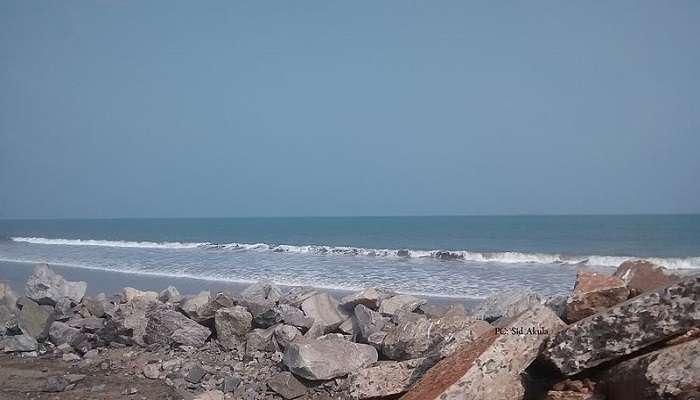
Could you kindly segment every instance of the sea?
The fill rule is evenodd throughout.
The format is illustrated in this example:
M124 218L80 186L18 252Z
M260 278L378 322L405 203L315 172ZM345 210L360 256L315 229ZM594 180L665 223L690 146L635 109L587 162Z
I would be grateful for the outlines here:
M43 262L64 267L118 272L128 274L241 283L268 280L284 285L299 285L342 290L353 290L368 287L382 287L404 293L438 297L479 298L520 287L528 287L544 295L569 293L574 283L577 269L584 268L610 272L626 260L645 259L666 267L687 273L700 272L700 215L639 215L587 216L476 216L255 218L102 219L0 220L0 262L19 263Z

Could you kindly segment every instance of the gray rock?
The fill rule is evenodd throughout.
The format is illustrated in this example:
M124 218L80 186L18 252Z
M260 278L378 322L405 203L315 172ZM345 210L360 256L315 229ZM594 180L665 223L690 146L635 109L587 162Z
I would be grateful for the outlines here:
M200 383L206 374L206 371L199 365L195 364L189 369L188 373L184 377L187 382L194 383Z
M306 339L302 341L290 344L284 353L283 362L292 373L303 378L311 380L326 380L336 378L369 366L377 361L378 355L374 347L367 345L354 343L344 340L331 339L325 340L316 340Z
M495 331L485 334L466 347L439 362L427 372L423 376L402 399L406 400L429 399L454 400L459 399L478 399L483 400L522 399L525 391L521 381L520 375L535 359L542 344L550 334L562 329L565 325L552 311L537 303L533 308L518 315L502 327L507 331L523 329L523 333L497 335Z
M119 305L117 313L119 317L115 319L126 329L130 330L133 341L140 345L146 345L145 337L148 320L146 316L148 310L159 304L158 300L150 296L136 296L131 298L127 303Z
M617 364L606 371L602 379L604 383L607 398L625 400L650 400L671 398L678 399L692 398L692 395L697 395L700 390L700 338L691 341L658 350Z
M85 297L82 302L83 305L91 315L97 318L103 318L105 315L105 309L104 300L99 299L90 297Z
M438 347L438 353L440 358L444 358L456 352L475 341L480 336L494 331L494 327L486 321L474 319L467 319L467 325L459 329L449 332L444 332L443 330L442 338Z
M325 331L325 327L322 324L318 323L314 323L303 336L307 339L316 339L324 335Z
M4 306L11 310L16 308L17 297L9 285L3 282L0 282L0 306Z
M375 332L369 335L367 339L366 340L367 344L368 344L374 347L379 351L381 351L385 339L387 335L387 333L383 331L378 331L380 332Z
M161 365L163 365L159 362L155 362L153 363L149 363L145 364L142 370L143 375L147 378L149 379L153 379L154 380L159 378L161 374Z
M267 384L270 389L288 400L294 399L307 393L307 388L289 372L285 371L277 374L268 380Z
M294 307L299 308L304 301L308 298L320 293L319 291L313 288L305 287L292 287L286 292L285 292L279 300L279 303L284 304L290 305Z
M321 293L308 298L302 303L301 307L306 315L314 319L314 324L320 324L326 333L331 332L337 328L344 321L349 318L349 314L341 308L337 300L325 293Z
M392 360L405 360L423 357L432 349L439 339L433 332L434 323L426 318L424 317L412 321L408 319L400 323L393 329L388 332L384 340L382 351L385 356Z
M278 327L274 326L266 329L260 329L258 328L254 329L246 335L246 354L250 354L256 351L273 352L277 350L276 344L274 340L274 331Z
M373 333L381 331L388 324L389 319L378 312L374 311L363 305L360 304L355 307L354 312L355 320L357 327L357 335L360 341L367 342L367 340Z
M5 305L0 304L0 336L7 335L9 330L11 334L13 329L14 328L20 331L18 325L17 316L18 310L14 307L11 308Z
M77 305L83 299L87 286L87 282L74 282L68 281L50 269L47 264L38 264L29 278L26 284L26 296L40 304L55 305L60 299L67 298Z
M2 348L4 352L27 352L36 351L38 348L38 343L35 338L32 337L25 334L21 335L9 336L0 339L0 348Z
M616 359L668 338L679 335L700 324L700 309L697 302L700 297L700 274L654 292L648 292L628 300L605 311L579 321L560 332L551 340L543 351L543 358L551 363L566 375L572 375L601 364L607 361Z
M209 291L203 291L196 295L187 297L181 301L180 306L181 311L191 319L200 323L206 323L214 319L216 310L219 308L217 304L211 302L211 299Z
M239 376L235 375L226 375L224 378L224 393L234 393L235 391L239 386L241 382L241 378Z
M240 304L246 307L253 316L254 319L267 311L273 309L282 296L281 290L275 285L270 282L261 281L246 288L241 294Z
M446 315L451 314L467 315L463 305L461 304L435 304L427 303L418 307L417 312L421 313L427 317L431 319L435 319L440 318Z
M18 325L22 332L39 340L43 340L48 337L48 331L49 327L53 321L53 317L52 313L43 308L33 301L27 298L21 300L22 306L18 316Z
M382 301L396 295L395 293L381 288L369 288L346 296L341 299L340 305L348 310L352 310L357 305L361 304L373 310L377 310Z
M68 384L67 380L60 376L50 376L45 380L42 390L44 392L62 392L67 389Z
M338 330L342 333L348 335L352 337L355 335L355 329L356 323L353 317L347 318L344 322L339 325Z
M509 318L517 315L523 312L533 306L541 303L540 299L538 295L530 290L525 288L518 288L511 290L500 292L487 298L472 311L472 315L476 318L492 322L502 317Z
M68 344L73 348L81 353L85 353L95 347L97 343L97 338L93 335L81 332L79 329L71 327L65 323L56 321L52 323L49 329L49 338L54 345L59 346L64 344Z
M174 344L191 346L196 348L202 346L211 334L209 329L187 318L180 313L164 306L157 306L151 308L147 313L147 325L145 331L145 342L148 344L173 345Z
M274 333L274 337L277 344L280 349L285 349L290 343L303 337L302 333L296 328L290 325L279 324L275 328Z
M224 400L224 394L222 391L218 390L211 390L200 394L196 396L193 400Z
M94 333L104 329L105 323L104 325L105 320L102 318L97 318L92 317L88 318L75 318L67 321L67 324L71 327L79 329L87 332Z
M177 288L173 286L169 286L160 292L158 297L159 301L166 303L175 303L180 302L182 298Z
M355 399L381 398L400 394L405 392L422 377L425 372L435 363L427 358L420 358L399 362L383 362L376 366L362 369L357 372L350 375L350 395Z
M400 311L412 312L422 305L426 304L426 300L409 295L398 295L382 300L379 307L379 312L385 315L393 316Z
M130 287L124 287L119 294L121 303L126 303L130 302L138 297L142 298L146 301L150 302L154 302L158 301L159 294L154 291L143 291Z
M286 304L281 304L276 307L276 310L280 317L280 321L288 325L291 325L301 329L310 329L314 322L313 318L307 317L300 309L290 305Z
M564 319L566 312L566 307L568 296L562 295L554 295L546 298L544 302L544 305L549 308L557 314L560 318Z
M247 334L251 330L252 324L252 316L243 306L234 306L230 308L223 308L216 311L215 316L215 328L219 342L228 348L235 348L240 341L239 339Z

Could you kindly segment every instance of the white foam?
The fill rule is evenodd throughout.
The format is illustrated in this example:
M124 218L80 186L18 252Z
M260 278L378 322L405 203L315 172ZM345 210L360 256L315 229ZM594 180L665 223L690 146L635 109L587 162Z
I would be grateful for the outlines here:
M643 259L671 269L700 269L700 257L676 258L609 256L592 255L588 256L567 256L559 254L512 252L476 252L465 250L423 250L401 249L376 249L346 246L300 245L256 243L230 243L220 244L205 242L153 242L119 241L84 239L71 239L31 237L12 237L11 241L47 245L88 246L152 249L192 249L250 251L269 251L281 253L352 256L407 258L430 258L468 262L510 264L552 264L601 266L616 267L625 261Z

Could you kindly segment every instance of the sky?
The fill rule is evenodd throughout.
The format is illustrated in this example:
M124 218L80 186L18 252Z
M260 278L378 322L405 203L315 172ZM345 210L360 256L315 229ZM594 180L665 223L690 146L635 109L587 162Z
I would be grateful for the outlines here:
M700 1L533 2L317 1L64 1L6 0L0 2L0 218L97 218L120 217L430 215L699 213L700 201Z

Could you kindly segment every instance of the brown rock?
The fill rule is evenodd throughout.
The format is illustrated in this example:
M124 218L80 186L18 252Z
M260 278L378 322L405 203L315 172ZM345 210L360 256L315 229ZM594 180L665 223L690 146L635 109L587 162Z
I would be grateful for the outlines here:
M622 279L596 272L579 270L577 274L575 287L572 294L567 301L566 312L566 319L570 322L575 322L604 310L619 303L625 302L629 295L629 290Z
M363 399L390 396L400 394L405 392L409 389L411 385L418 381L427 370L433 365L432 361L426 358L421 358L398 362L382 362L378 365L373 367L363 369L350 376L350 392L352 397L358 399Z
M700 339L669 347L619 363L608 370L603 379L605 386L605 394L609 400L644 400L674 398L690 398L694 395L700 394Z
M632 296L660 288L681 280L680 276L671 273L665 268L644 260L624 261L618 268L613 276L622 279L630 290Z
M500 331L493 330L479 337L473 342L441 361L427 372L423 377L402 399L409 400L423 400L478 399L482 400L521 399L525 393L519 376L536 357L543 342L549 336L566 326L550 309L540 305L535 305L530 309L504 323Z

